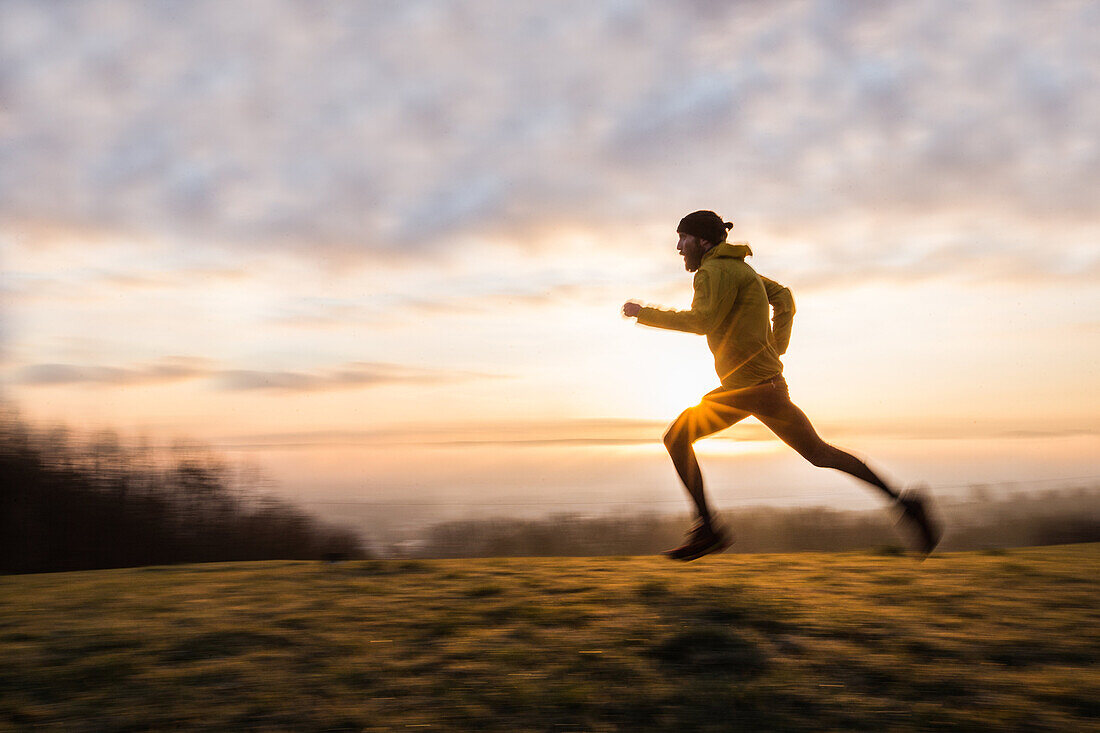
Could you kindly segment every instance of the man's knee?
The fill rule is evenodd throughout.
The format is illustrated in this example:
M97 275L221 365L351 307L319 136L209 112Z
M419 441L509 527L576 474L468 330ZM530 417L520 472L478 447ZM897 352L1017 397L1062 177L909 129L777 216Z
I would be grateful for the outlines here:
M681 419L677 419L665 432L663 438L664 445L671 452L689 446L692 442L685 420Z
M675 423L667 429L663 436L663 442L666 448L671 451L680 443L682 442L681 433L677 423Z

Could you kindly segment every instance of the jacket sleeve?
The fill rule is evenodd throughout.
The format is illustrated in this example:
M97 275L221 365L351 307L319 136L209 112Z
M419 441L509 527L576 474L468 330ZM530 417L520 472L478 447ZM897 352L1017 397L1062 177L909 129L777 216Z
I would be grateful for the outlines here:
M768 300L773 310L772 328L778 353L782 355L786 352L790 340L793 322L793 317L796 311L794 300L790 290L776 282L765 277L761 276L767 294Z
M690 310L682 311L643 307L637 316L638 324L699 334L705 334L714 330L720 323L724 315L721 311L721 302L732 302L732 298L721 299L712 282L712 275L705 270L699 270L694 277L694 295Z

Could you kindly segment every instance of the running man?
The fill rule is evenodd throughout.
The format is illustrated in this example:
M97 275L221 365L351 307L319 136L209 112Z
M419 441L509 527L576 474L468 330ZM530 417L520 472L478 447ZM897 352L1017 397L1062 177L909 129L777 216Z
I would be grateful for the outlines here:
M841 470L867 483L886 494L900 508L902 521L916 534L920 550L925 556L937 547L942 531L926 509L927 500L916 490L899 492L889 486L861 460L821 440L805 414L790 401L779 357L787 351L795 308L790 290L756 272L744 259L753 253L747 244L725 242L733 223L725 222L714 211L695 211L679 221L677 250L684 259L685 270L694 273L694 296L690 310L679 311L645 307L631 300L624 304L622 313L644 325L706 335L722 386L704 395L699 405L686 409L665 432L664 442L698 515L683 546L664 552L671 559L689 561L725 549L733 542L729 532L718 525L708 507L701 471L692 445L699 439L729 427L752 415L813 465Z

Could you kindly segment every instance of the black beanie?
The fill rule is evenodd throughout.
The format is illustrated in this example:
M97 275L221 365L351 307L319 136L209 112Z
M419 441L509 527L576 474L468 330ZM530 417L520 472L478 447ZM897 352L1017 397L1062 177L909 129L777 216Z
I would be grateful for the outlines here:
M724 222L715 212L707 210L700 210L689 214L682 219L677 228L677 232L687 234L718 244L726 240L727 233L734 225L729 222Z

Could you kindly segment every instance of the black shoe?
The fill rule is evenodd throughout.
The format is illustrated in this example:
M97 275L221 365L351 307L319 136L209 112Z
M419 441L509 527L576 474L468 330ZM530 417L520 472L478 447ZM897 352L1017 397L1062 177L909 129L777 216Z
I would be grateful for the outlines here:
M897 499L897 504L902 510L902 514L899 519L899 524L905 525L910 533L916 536L919 551L925 556L929 555L937 546L942 536L942 528L939 522L932 516L930 499L922 488L911 488L902 492Z
M732 543L732 538L728 532L702 520L698 520L689 532L685 543L679 547L661 553L670 559L682 561L691 561L709 554L721 552L728 548Z

